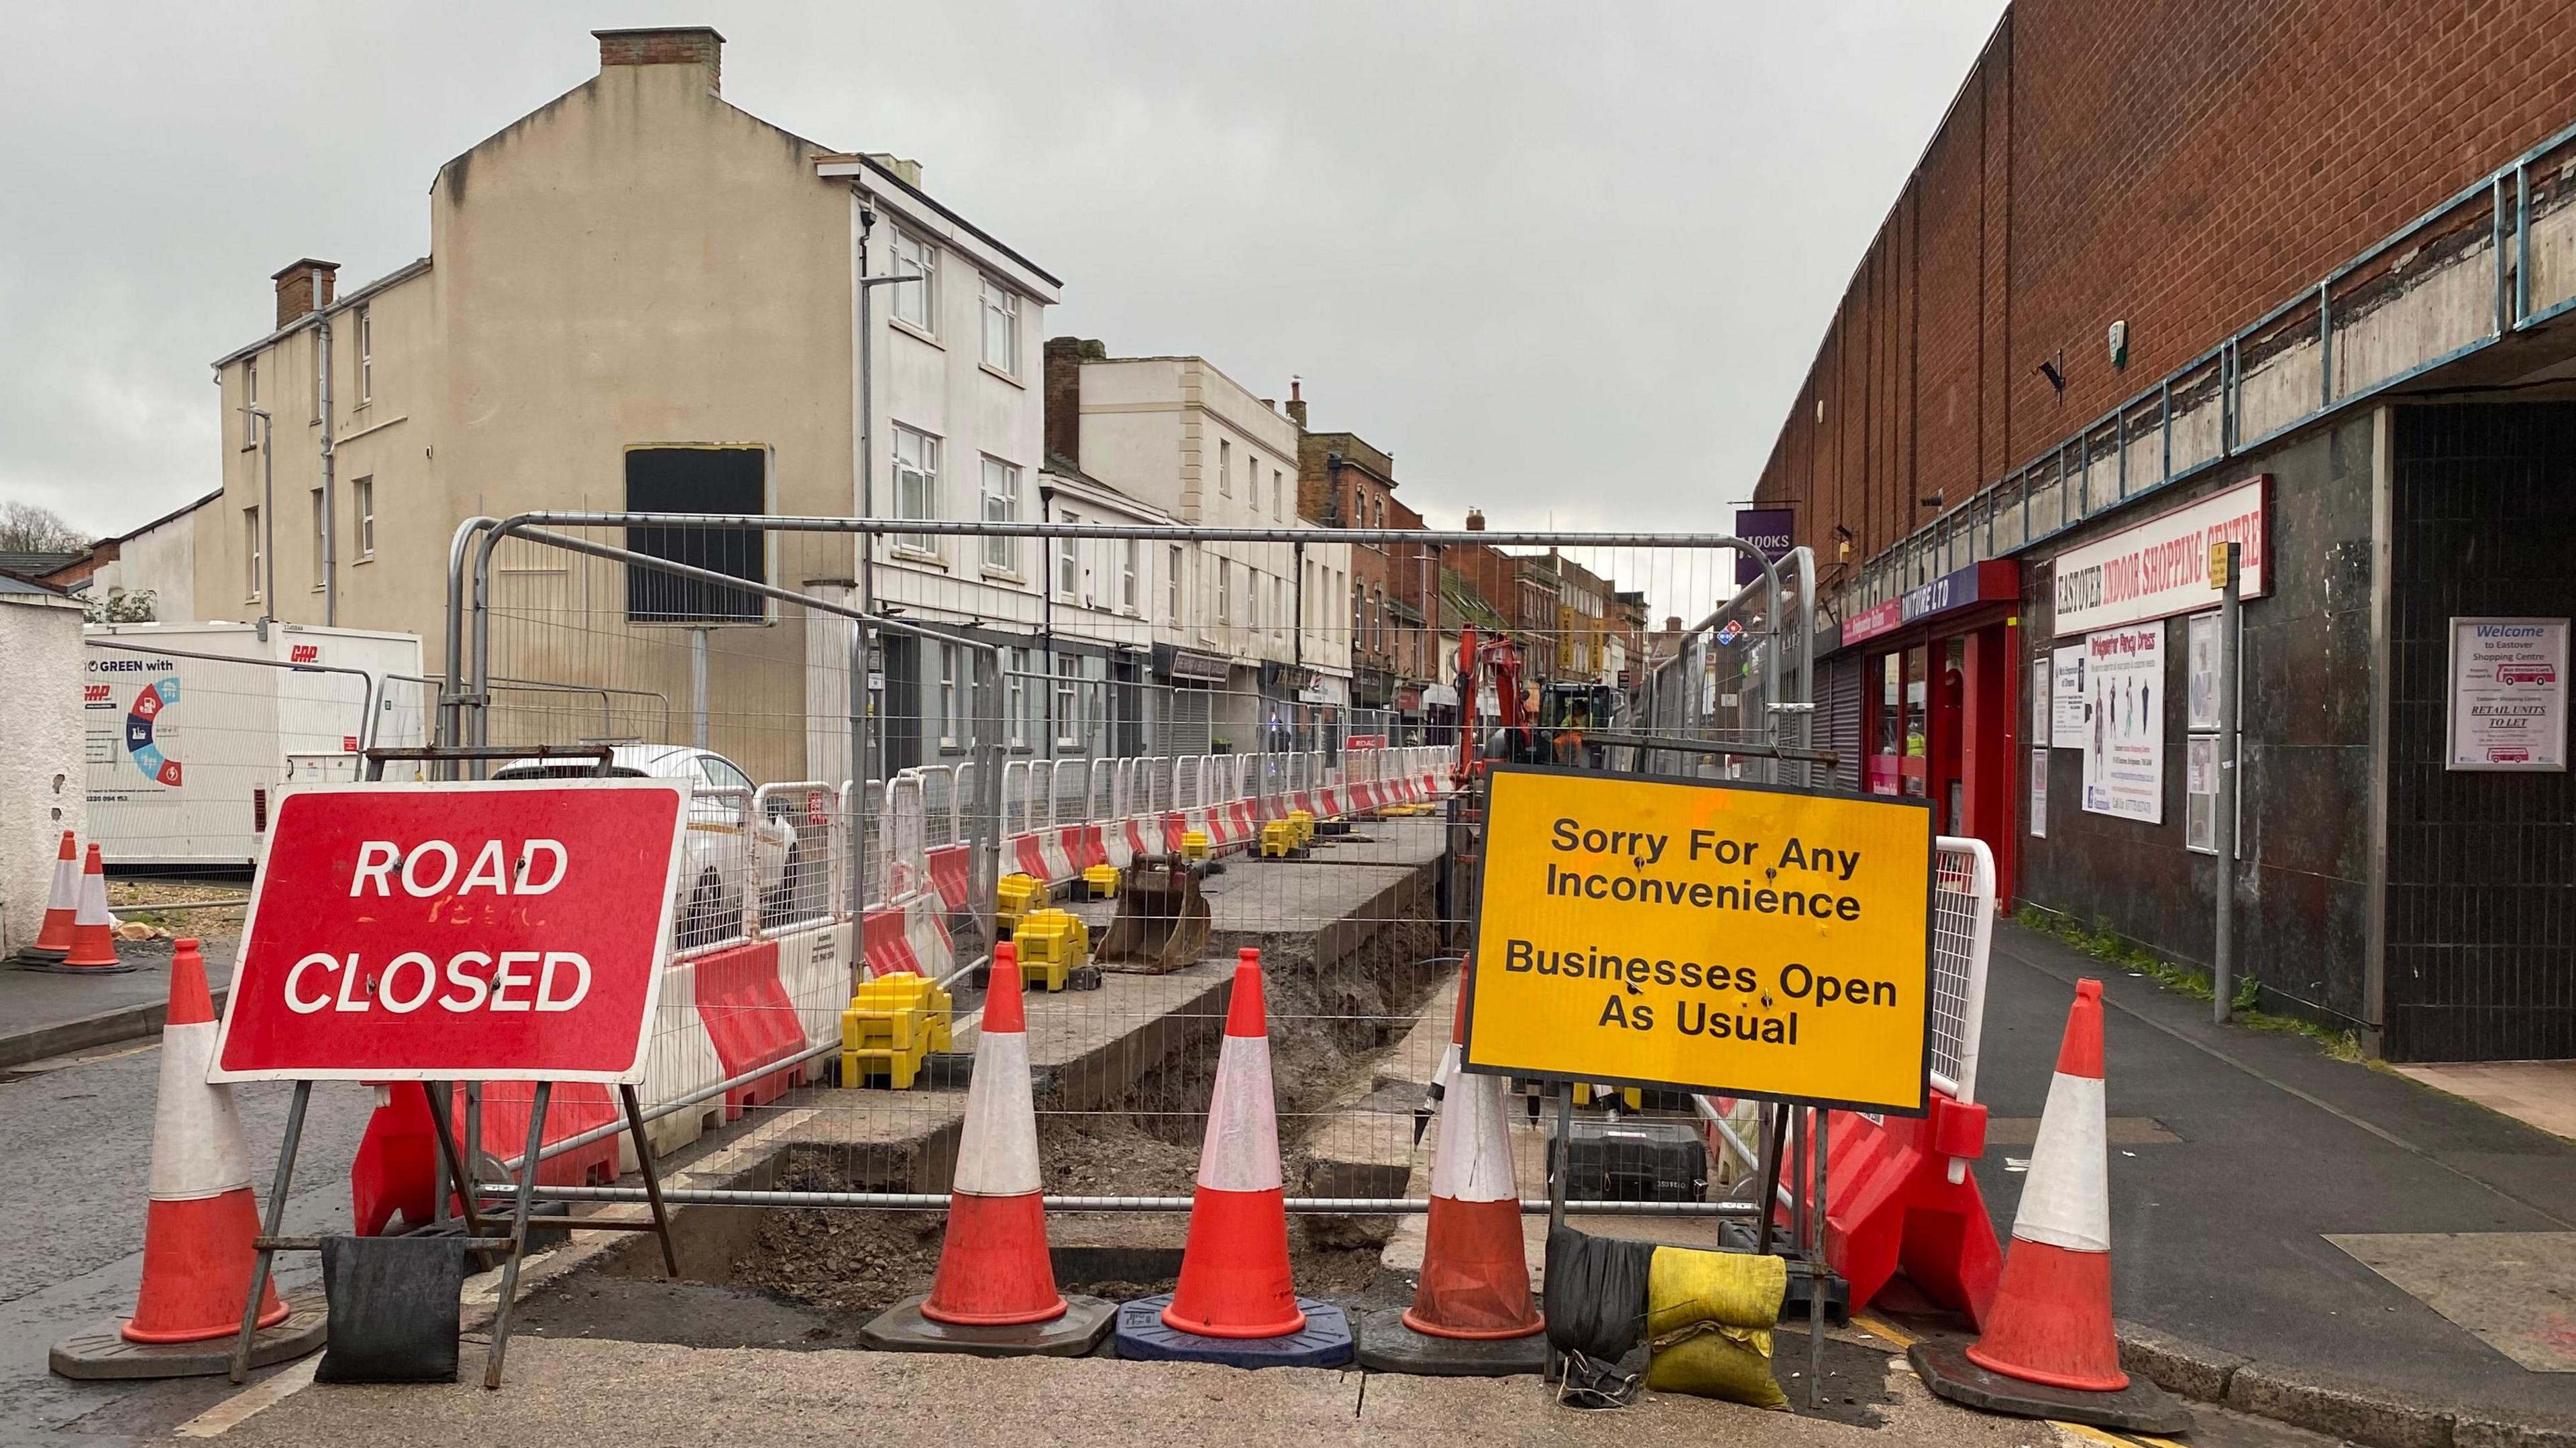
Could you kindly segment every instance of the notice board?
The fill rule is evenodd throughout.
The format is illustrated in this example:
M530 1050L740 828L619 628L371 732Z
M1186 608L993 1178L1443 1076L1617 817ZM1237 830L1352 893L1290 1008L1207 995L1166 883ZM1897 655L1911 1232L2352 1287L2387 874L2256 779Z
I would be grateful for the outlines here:
M1468 1070L1782 1098L1908 1115L1925 1109L1935 828L1928 800L1826 793L1733 781L1677 780L1530 766L1497 766L1491 771L1462 1060Z

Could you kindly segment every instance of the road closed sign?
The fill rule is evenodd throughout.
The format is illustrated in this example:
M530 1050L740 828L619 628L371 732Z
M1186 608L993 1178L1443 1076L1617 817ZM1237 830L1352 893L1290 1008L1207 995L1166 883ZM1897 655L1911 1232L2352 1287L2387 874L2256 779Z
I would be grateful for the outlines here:
M670 930L674 879L688 813L685 786L669 780L613 780L314 785L281 797L256 875L211 1079L529 1080L639 1082Z
M1543 768L1495 767L1491 780L1463 1059L1469 1070L1774 1097L1911 1115L1926 1106L1934 839L1931 809L1922 800L1831 795L1728 781L1686 782Z

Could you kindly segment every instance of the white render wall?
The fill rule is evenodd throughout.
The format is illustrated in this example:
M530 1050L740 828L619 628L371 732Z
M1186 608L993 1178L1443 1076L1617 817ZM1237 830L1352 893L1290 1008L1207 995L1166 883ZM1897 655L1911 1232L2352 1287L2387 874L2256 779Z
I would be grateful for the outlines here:
M1191 525L1288 529L1311 535L1303 550L1311 576L1304 599L1303 662L1324 672L1348 674L1350 642L1346 606L1350 548L1331 531L1306 524L1296 514L1299 428L1203 359L1188 356L1085 361L1081 377L1081 462L1084 472ZM1251 665L1300 658L1296 547L1285 543L1209 543L1191 551L1179 642ZM1218 620L1219 559L1228 564L1233 585L1222 624Z
M1018 285L1016 368L1008 375L983 361L982 282L987 275L1014 280L936 214L903 192L862 175L858 184L873 187L870 202L883 213L866 237L867 275L900 275L896 252L898 230L936 249L928 329L895 319L898 287L876 287L870 305L874 342L873 512L878 517L896 516L895 431L899 426L940 439L940 473L933 493L933 517L970 522L983 516L983 460L988 457L1019 468L1019 521L1037 522L1044 449L1042 378L1046 310L1054 295L1032 295ZM877 540L875 586L879 599L903 606L920 621L960 624L975 620L1034 629L1044 614L1036 544L1023 538L1017 571L989 567L978 538L947 538L923 551ZM855 496L851 514L864 515Z
M83 613L75 602L0 594L0 658L6 661L0 688L11 700L9 727L0 731L0 954L33 942L42 924L61 831L73 828L87 844L84 726L81 713Z
M158 526L121 541L117 559L101 566L91 577L86 596L102 603L117 589L129 594L150 592L153 596L155 622L196 622L199 618L195 572L200 526L222 510L210 503L178 514Z

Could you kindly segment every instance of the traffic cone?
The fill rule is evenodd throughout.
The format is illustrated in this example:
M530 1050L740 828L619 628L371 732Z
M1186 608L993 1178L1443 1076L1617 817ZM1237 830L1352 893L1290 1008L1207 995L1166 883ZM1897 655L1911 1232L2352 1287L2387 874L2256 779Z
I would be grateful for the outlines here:
M978 1326L1011 1326L1051 1321L1064 1315L1069 1306L1055 1284L1046 1232L1021 975L1013 943L996 945L962 1127L947 1230L932 1291L920 1307L922 1316L942 1323Z
M82 868L73 830L65 830L62 835L42 926L37 940L22 952L25 956L49 962L61 962L71 951L82 886Z
M1443 1098L1433 1164L1425 1253L1414 1305L1401 1315L1405 1325L1422 1334L1452 1339L1508 1339L1537 1334L1545 1325L1531 1298L1515 1165L1508 1134L1504 1078L1496 1075L1455 1072ZM1462 964L1459 1002L1453 1017L1453 1058L1462 1047L1467 965Z
M181 1343L227 1336L239 1332L260 1226L243 1130L229 1085L207 1083L218 1031L196 939L175 941L152 1152L142 1281L136 1313L121 1328L122 1337L136 1343ZM290 1310L271 1287L263 1299L258 1325L267 1328L285 1320ZM91 879L98 879L96 846L90 848Z
M112 932L114 923L107 906L103 865L99 846L93 843L88 847L69 950L62 962L65 967L85 969L117 969L120 965ZM175 969L172 989L177 990ZM200 965L200 986L202 990L202 969Z
M1268 1045L1259 951L1245 947L1239 954L1177 1290L1159 1318L1170 1329L1209 1338L1256 1339L1290 1336L1306 1328L1306 1315L1298 1306L1289 1260L1282 1173Z
M2079 981L2030 1163L2008 1251L1984 1335L1966 1351L1970 1360L1992 1372L2052 1387L2114 1393L2127 1386L2112 1326L2106 1120L2100 982Z

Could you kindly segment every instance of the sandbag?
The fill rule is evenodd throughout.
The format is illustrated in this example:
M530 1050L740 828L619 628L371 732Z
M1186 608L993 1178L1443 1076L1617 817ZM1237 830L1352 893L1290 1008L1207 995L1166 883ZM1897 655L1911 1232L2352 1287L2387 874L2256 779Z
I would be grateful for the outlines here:
M1550 1345L1560 1353L1577 1352L1601 1364L1614 1364L1637 1344L1645 1323L1650 1266L1657 1249L1650 1243L1589 1236L1567 1226L1551 1229L1547 1243L1543 1308Z
M1669 1338L1657 1338L1645 1381L1647 1388L1715 1398L1764 1409L1787 1411L1790 1405L1771 1370L1773 1334L1769 1329L1751 1329L1703 1323L1682 1330Z
M322 1242L323 1279L329 1311L326 1351L315 1373L318 1381L339 1383L456 1381L465 1249L461 1237L421 1235L401 1237L326 1236Z
M1766 1409L1787 1410L1789 1404L1772 1371L1773 1332L1787 1284L1787 1264L1781 1257L1660 1247L1653 1250L1647 1278L1646 1327L1653 1353L1645 1383L1650 1389L1713 1397Z

